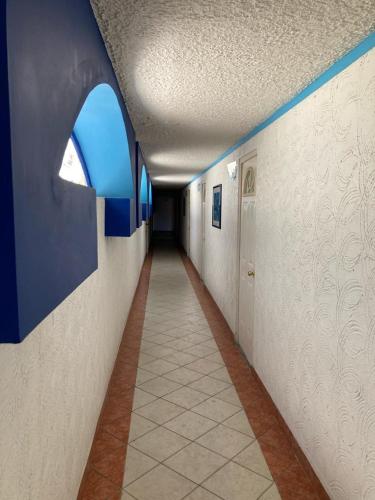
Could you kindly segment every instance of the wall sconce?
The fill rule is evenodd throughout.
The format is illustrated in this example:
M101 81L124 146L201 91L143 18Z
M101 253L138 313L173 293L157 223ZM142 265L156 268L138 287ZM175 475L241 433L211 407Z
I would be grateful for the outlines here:
M227 164L227 166L228 174L231 180L235 180L237 175L237 162L235 161L232 162Z

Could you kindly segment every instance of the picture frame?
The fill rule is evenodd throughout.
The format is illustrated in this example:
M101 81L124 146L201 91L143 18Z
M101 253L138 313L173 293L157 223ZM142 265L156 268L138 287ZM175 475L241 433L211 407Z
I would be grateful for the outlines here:
M213 187L212 206L212 226L216 228L221 229L222 207L222 184L220 184Z

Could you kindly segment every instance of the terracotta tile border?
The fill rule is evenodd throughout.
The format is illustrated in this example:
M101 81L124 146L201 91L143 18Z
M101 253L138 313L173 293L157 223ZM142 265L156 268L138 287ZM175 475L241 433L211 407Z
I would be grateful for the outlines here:
M98 422L91 449L80 487L77 500L120 500L123 492L122 487L133 400L139 355L152 261L152 253L150 252L145 260L130 310L122 339Z
M213 298L201 280L198 273L193 264L183 251L180 251L181 258L216 341L249 420L251 426L254 431L283 500L306 500L310 499L329 500L329 497L313 469L275 405L266 389L255 371L249 364L234 340L233 333Z

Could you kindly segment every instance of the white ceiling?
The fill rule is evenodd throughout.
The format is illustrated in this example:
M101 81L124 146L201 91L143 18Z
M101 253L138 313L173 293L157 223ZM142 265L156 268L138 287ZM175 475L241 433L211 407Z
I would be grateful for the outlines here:
M91 0L103 36L120 84L128 109L154 183L168 185L183 185L281 105L289 100L342 55L361 41L375 26L375 0Z

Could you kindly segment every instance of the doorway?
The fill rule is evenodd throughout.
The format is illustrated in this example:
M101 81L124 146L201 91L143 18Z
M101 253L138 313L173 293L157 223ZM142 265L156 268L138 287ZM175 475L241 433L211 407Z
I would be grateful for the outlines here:
M200 276L203 282L205 281L205 231L206 223L205 225L206 203L206 183L202 181L201 186L201 248L200 271Z
M189 257L190 257L190 189L187 189L185 195L185 214L186 234L186 252Z
M255 270L256 228L256 168L257 158L254 152L240 159L240 178L239 201L239 214L240 218L239 227L240 231L239 236L239 287L238 310L238 341L250 364L253 362L253 344L254 310Z

